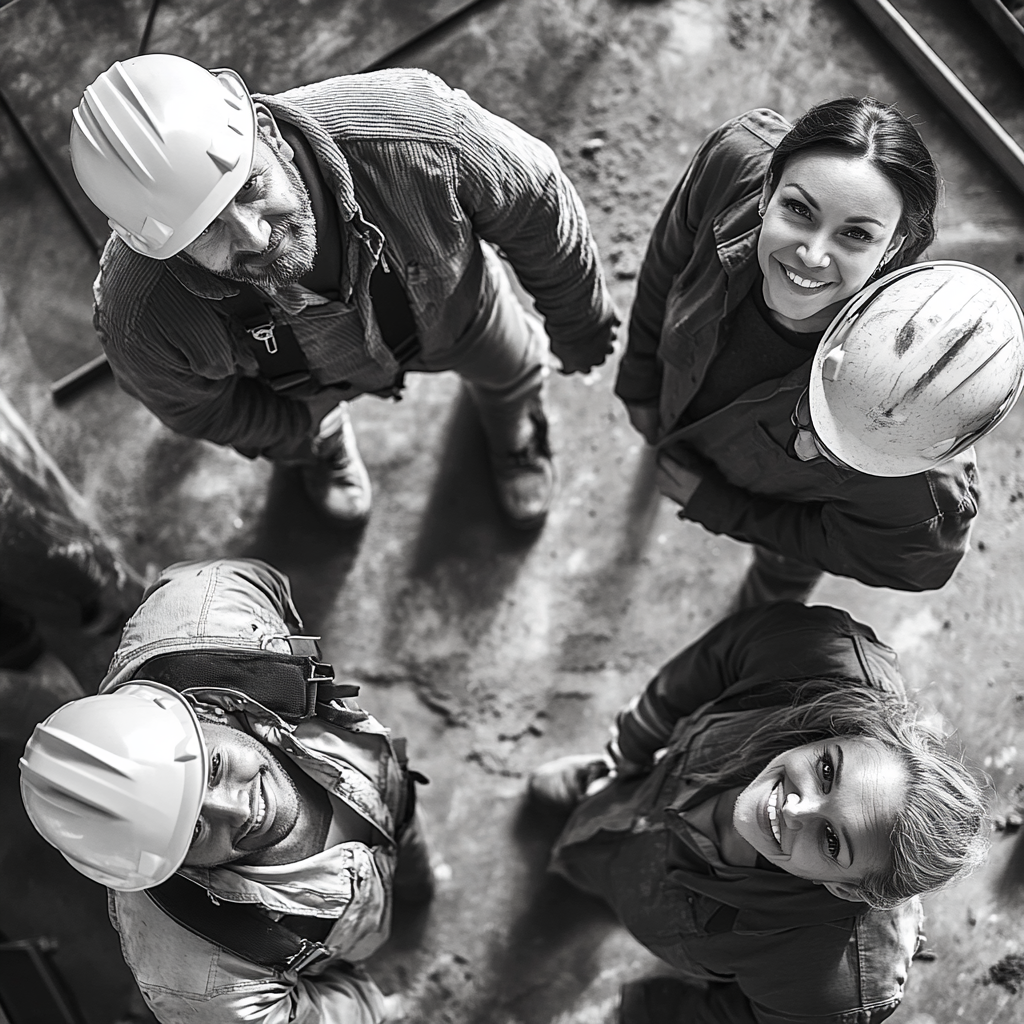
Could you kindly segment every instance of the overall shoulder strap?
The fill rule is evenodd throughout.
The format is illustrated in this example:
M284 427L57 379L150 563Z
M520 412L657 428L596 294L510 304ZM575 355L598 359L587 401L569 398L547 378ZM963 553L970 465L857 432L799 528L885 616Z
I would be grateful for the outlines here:
M308 383L312 377L310 367L290 325L275 320L272 308L254 287L240 282L238 294L218 299L220 305L244 330L262 376L275 392L286 394ZM371 300L384 343L401 366L405 366L420 353L420 344L416 326L406 291L395 272L385 270L383 259L374 267L369 284Z
M242 326L248 337L250 348L257 361L261 375L275 392L285 394L308 383L312 375L309 365L290 325L276 322L271 308L255 288L240 282L238 295L222 297L219 301L232 317Z
M383 257L372 270L369 284L370 296L384 343L401 366L405 366L419 354L420 348L416 325L405 289L395 272L386 270Z

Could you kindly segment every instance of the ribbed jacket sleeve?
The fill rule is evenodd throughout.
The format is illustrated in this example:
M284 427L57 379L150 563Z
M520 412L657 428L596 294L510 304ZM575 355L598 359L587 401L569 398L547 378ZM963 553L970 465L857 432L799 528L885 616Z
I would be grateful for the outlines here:
M247 455L263 454L273 458L302 457L308 450L311 419L305 403L280 397L259 380L238 375L226 338L227 328L210 303L198 299L174 279L159 262L133 254L117 236L112 236L104 251L94 290L94 324L118 384L128 393L142 401L166 426L181 434L232 445Z
M828 572L856 579L865 584L917 592L942 588L969 549L970 532L979 507L980 493L973 449L944 464L912 478L862 478L863 489L877 489L876 499L859 501L860 509L878 508L890 513L903 507L932 509L932 516L914 521L871 521L845 508L841 502L797 502L756 494L728 483L717 471L702 461L702 481L679 515L717 533L762 546ZM924 491L923 500L904 499L899 492Z
M502 249L545 320L553 352L571 365L598 362L607 354L617 318L606 288L596 246L581 199L548 146L511 123L485 110L459 91L460 132L457 159L457 197L478 235Z

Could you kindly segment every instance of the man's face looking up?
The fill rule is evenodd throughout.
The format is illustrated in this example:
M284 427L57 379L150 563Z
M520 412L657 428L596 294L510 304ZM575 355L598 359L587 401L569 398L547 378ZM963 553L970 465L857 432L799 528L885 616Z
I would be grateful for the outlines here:
M274 290L295 282L312 270L316 252L316 225L307 189L293 161L293 151L281 136L269 114L258 112L258 122L261 130L256 140L252 165L248 178L233 199L199 237L183 250L196 263L222 277Z
M321 832L321 811L304 799L281 759L267 746L246 732L229 725L202 721L201 726L209 755L209 774L206 793L192 843L184 862L187 866L212 867L234 862L264 865L290 863L310 855L309 843Z

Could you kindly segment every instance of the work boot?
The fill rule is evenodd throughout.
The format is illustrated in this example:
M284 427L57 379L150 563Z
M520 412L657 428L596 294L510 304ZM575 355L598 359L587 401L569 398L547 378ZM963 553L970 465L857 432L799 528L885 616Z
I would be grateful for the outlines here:
M435 883L429 845L426 840L420 817L417 813L399 840L396 869L393 879L393 891L395 899L401 902L415 904L426 903L434 897Z
M609 763L599 754L564 755L542 765L531 773L528 785L530 798L550 808L569 812L587 795L588 789L595 781L608 775L610 771Z
M359 453L347 403L341 403L321 421L320 431L313 445L317 461L303 466L303 478L306 491L314 505L339 526L350 528L362 526L367 520L371 511L372 491L368 473Z
M500 451L491 448L490 459L500 505L512 526L525 530L539 529L545 521L553 499L555 486L555 473L548 441L548 425L541 403L537 401L526 408L520 428L520 436L515 447Z

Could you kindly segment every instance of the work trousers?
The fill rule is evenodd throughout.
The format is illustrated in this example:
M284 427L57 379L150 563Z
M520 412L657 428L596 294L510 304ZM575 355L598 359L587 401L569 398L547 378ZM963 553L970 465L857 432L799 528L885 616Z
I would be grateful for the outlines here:
M464 381L477 409L490 450L498 457L523 447L523 429L530 412L540 413L548 347L548 340L539 317L524 308L514 291L504 264L491 247L483 244L484 267L478 303L460 337L450 348L414 359L407 367L408 372L456 372ZM321 442L325 451L330 445Z
M745 577L735 600L735 610L747 609L774 602L786 600L804 603L823 574L820 570L789 556L779 554L761 546L755 546L753 562Z

